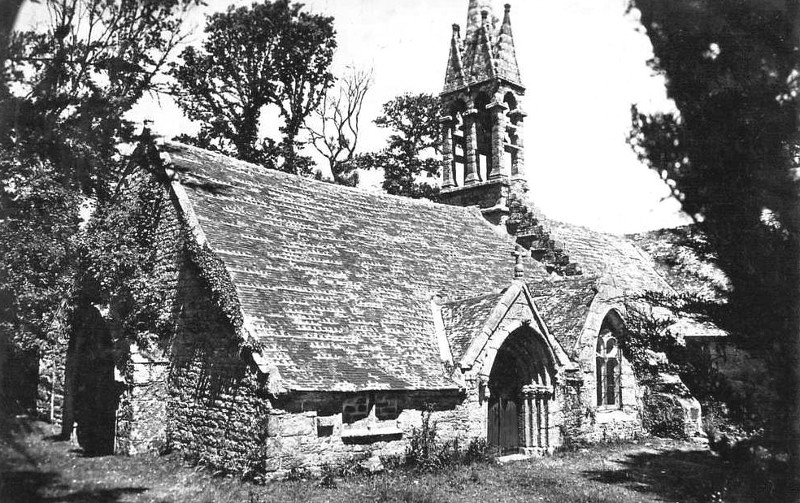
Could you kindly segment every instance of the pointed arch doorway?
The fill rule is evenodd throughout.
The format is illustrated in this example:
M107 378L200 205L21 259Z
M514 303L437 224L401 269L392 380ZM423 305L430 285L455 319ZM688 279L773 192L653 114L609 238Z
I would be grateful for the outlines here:
M553 398L553 377L555 372L552 359L541 337L528 326L522 326L510 334L497 351L488 380L489 397L487 411L487 441L491 447L504 454L520 452L531 452L549 447L550 443L550 403Z

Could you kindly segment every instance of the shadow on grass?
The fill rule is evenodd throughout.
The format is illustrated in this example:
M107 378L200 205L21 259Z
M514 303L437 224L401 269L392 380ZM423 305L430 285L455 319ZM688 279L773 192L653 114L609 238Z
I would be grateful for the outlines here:
M621 468L585 471L583 474L594 481L621 486L639 492L657 495L666 500L688 502L709 502L714 494L725 495L729 490L732 474L729 467L719 458L708 451L695 451L671 450L655 453L645 453L629 454L624 461L617 461Z
M105 502L112 503L120 501L127 495L144 493L148 488L140 487L98 488L71 488L54 472L38 470L40 457L29 450L29 446L25 440L40 433L28 417L12 417L0 415L0 502L5 503L91 502ZM47 439L48 442L64 441L55 435Z
M66 492L63 485L59 483L59 477L53 473L45 473L34 471L5 471L0 473L0 500L4 503L37 503L60 502L106 502L111 503L121 501L125 495L145 492L147 488L131 487L107 489L100 488L94 489L82 489ZM57 493L57 495L50 495L46 493Z

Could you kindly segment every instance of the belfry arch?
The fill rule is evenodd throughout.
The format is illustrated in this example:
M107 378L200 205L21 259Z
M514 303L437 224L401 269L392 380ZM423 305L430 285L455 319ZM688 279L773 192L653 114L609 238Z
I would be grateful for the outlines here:
M503 212L510 194L522 195L527 191L526 176L524 168L523 125L525 115L522 105L525 88L522 84L517 63L510 18L510 5L506 4L502 20L495 18L490 5L486 2L471 0L464 39L458 24L453 25L452 35L444 88L441 94L442 181L440 199L443 203L466 206L477 205L490 213L484 213L491 221L493 212Z
M552 354L543 337L528 325L522 325L508 335L498 349L492 361L487 385L488 391L487 418L487 441L493 447L504 453L515 452L530 452L550 447L550 416L551 402L554 396L555 367Z

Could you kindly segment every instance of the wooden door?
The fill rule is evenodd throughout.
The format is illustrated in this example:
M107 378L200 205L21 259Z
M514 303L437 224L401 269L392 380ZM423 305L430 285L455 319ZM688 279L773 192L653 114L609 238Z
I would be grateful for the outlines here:
M515 400L503 397L492 397L489 402L487 435L489 444L497 448L503 453L516 452L519 446L519 427L518 408Z

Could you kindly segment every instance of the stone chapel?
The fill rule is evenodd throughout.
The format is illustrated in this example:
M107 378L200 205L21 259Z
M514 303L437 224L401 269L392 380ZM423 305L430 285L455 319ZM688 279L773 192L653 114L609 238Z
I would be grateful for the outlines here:
M59 415L68 435L77 424L78 440L98 452L135 453L176 450L233 470L258 470L278 474L299 466L314 468L358 456L402 453L412 431L428 412L442 439L485 440L499 452L536 454L551 451L568 441L628 438L641 432L644 393L617 341L626 329L625 296L647 291L674 292L668 278L657 271L651 258L630 240L551 220L538 213L527 195L523 134L525 92L516 60L509 4L500 18L478 0L470 0L466 30L454 24L441 103L443 150L440 203L378 194L297 177L175 142L140 144L144 186L154 187L160 198L150 210L157 238L155 266L168 335L148 349L115 344L115 307L85 302L66 338ZM699 404L684 398L688 429L699 429Z

